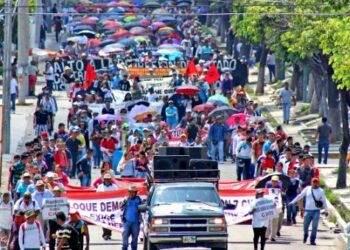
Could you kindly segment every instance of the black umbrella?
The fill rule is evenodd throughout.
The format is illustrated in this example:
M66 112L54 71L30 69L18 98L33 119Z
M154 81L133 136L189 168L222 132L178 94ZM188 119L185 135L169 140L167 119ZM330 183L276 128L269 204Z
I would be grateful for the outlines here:
M225 117L225 119L226 119L234 114L236 114L240 112L236 109L231 107L225 106L221 106L216 108L212 111L209 114L209 116L215 117L219 115L221 115Z
M96 33L92 31L87 30L83 30L78 32L77 32L74 34L81 36L85 36L89 38L94 38L96 37Z
M273 176L278 176L280 181L282 182L282 186L284 190L289 186L290 182L290 178L288 176L281 173L273 173L271 174L270 174L261 178L256 185L255 188L265 188L268 181L270 181Z
M132 104L127 107L127 110L130 111L131 111L132 108L137 105L143 105L149 107L150 105L150 103L146 101L144 101L140 100L142 101L137 101L132 103Z
M145 28L145 26L138 21L134 22L132 22L128 23L123 26L124 28L125 29L130 30L132 28L137 27L141 27Z

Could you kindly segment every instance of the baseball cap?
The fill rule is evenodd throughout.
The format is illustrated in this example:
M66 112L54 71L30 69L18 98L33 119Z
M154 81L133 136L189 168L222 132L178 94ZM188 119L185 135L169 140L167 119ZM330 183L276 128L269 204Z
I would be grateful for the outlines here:
M312 182L316 182L319 183L319 179L317 177L313 177L312 180Z
M272 177L271 180L274 181L279 181L279 177L276 175Z
M111 175L108 173L106 173L103 178L106 179L112 179Z

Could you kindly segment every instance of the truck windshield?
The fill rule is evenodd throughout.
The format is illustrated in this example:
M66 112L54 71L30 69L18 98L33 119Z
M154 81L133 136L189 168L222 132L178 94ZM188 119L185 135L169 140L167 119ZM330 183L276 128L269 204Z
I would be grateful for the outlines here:
M218 195L214 188L208 187L195 187L185 186L183 187L172 187L160 188L154 192L152 201L151 205L157 205L173 203L182 203L190 201L190 200L200 202L214 206L219 206L220 200Z

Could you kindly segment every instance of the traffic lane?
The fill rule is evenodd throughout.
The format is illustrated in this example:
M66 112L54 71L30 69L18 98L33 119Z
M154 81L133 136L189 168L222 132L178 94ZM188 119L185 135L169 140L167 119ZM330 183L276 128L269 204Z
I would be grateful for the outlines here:
M296 225L290 226L283 226L281 232L282 236L277 238L276 242L267 241L266 249L273 250L279 250L283 247L283 250L296 250L294 249L302 250L310 249L311 245L302 243L302 234L303 230L301 221ZM234 250L238 249L243 250L249 250L253 249L253 231L250 224L245 224L241 225L234 225L229 227L229 241L228 250ZM102 239L102 229L97 226L89 226L91 244L90 249L102 250L113 249L117 246L117 249L120 249L122 244L122 238L120 233L113 232L111 241L106 241ZM334 246L334 239L338 236L330 232L321 222L320 224L317 237L317 250L336 250ZM142 249L142 242L139 242L139 249ZM199 250L204 248L190 248ZM181 248L184 249L190 249L188 248Z

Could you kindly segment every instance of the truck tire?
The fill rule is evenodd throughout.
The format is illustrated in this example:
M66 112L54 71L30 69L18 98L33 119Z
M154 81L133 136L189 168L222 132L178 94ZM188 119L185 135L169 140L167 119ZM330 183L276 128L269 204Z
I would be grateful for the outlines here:
M158 250L157 246L154 244L150 243L146 237L144 235L144 239L143 250Z

